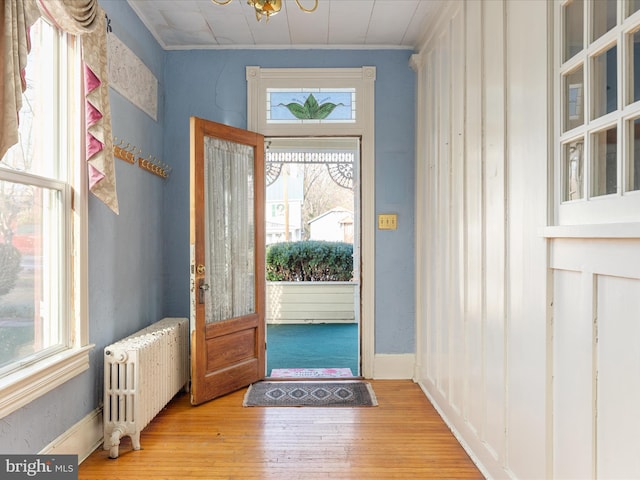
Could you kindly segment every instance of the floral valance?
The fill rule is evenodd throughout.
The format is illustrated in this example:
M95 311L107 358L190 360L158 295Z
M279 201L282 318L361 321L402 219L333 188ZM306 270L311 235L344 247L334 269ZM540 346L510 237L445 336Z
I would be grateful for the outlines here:
M86 128L86 154L88 165L89 190L117 214L118 210L113 153L107 72L106 23L105 14L96 0L5 0L2 22L5 32L0 48L8 61L3 64L0 77L3 105L0 115L0 159L18 140L18 112L21 107L21 97L25 88L24 75L29 47L28 28L41 16L45 16L61 30L81 37L84 72Z

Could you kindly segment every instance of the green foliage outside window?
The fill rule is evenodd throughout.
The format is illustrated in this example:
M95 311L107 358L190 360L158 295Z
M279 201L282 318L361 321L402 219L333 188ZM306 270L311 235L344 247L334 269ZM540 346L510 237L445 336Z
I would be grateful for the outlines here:
M8 243L0 243L0 296L7 294L15 287L20 269L21 254L16 247Z
M353 245L348 243L321 241L298 241L273 244L266 249L266 269L268 281L351 281L353 276Z

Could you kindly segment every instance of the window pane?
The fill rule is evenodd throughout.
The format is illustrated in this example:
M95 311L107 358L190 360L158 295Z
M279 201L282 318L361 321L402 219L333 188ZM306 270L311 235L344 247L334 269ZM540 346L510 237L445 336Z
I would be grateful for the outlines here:
M629 75L629 97L630 103L640 100L640 31L638 31L629 36L629 53L631 57L629 61L630 67L628 75Z
M565 144L563 156L564 160L564 170L563 174L564 182L564 191L563 200L566 201L582 199L584 197L583 192L583 145L584 147L583 139L582 139Z
M51 178L59 178L60 172L57 161L52 154L58 146L57 133L54 127L59 123L55 119L58 106L55 101L58 97L55 75L51 76L57 69L54 61L58 43L55 29L41 19L30 28L31 47L25 73L26 88L22 100L22 107L19 113L19 141L7 153L0 163L0 167L32 173Z
M354 88L291 88L287 89L273 88L267 88L266 116L267 123L352 123L356 121L356 93Z
M630 129L629 134L632 144L629 149L629 162L627 168L627 191L631 191L640 190L640 118L635 119L630 121L629 124Z
M250 146L238 144L210 137L205 137L205 218L210 219L206 222L205 233L205 263L208 267L205 273L206 282L211 287L205 294L205 324L213 323L250 314L256 312L255 269L254 157L254 151Z
M616 13L616 8L617 4L616 0L600 0L593 2L593 25L592 40L596 40L605 33L613 28L617 24Z
M594 57L593 62L593 76L592 80L593 102L593 113L591 118L597 118L608 113L615 111L617 108L617 47L613 46L604 52Z
M62 271L60 262L61 254L61 217L60 213L61 196L59 191L7 181L0 181L0 369L8 364L22 360L51 347L59 346L63 343L60 322Z
M593 151L591 169L591 196L598 196L610 194L615 194L617 191L617 127L614 127L597 133L592 136L593 142Z
M582 66L564 77L564 104L565 106L564 131L570 130L584 123L584 113L583 68Z
M583 49L584 18L583 13L584 9L583 0L572 0L563 7L564 13L564 61L568 60Z
M640 9L640 0L628 0L628 6L627 13L629 17L631 15Z

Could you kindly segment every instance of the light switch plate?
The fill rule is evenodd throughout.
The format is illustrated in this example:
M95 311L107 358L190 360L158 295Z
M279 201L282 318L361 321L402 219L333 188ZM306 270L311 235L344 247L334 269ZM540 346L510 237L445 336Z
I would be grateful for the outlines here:
M397 214L378 214L378 229L383 230L397 230Z

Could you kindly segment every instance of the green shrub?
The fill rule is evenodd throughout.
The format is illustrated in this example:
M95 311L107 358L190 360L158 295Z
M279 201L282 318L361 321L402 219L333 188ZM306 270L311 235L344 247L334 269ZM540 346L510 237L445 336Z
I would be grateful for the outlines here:
M273 244L266 249L266 269L268 281L351 281L353 274L353 245L348 243L320 241L298 241Z
M33 351L34 335L34 330L32 325L27 327L16 327L0 328L0 367L4 366L16 360L17 357L24 356L24 351Z
M0 296L5 295L14 288L17 280L20 269L21 254L13 244L0 243Z

